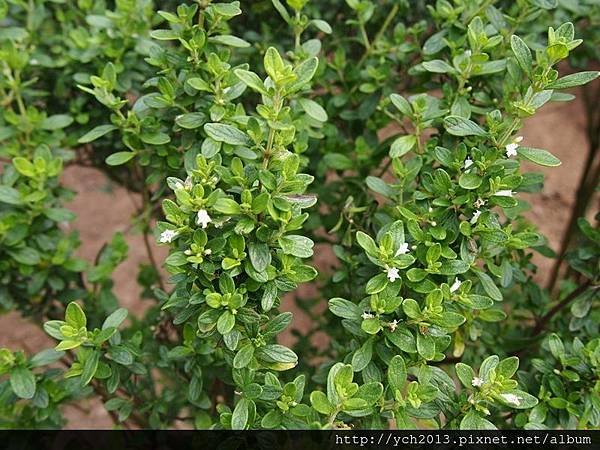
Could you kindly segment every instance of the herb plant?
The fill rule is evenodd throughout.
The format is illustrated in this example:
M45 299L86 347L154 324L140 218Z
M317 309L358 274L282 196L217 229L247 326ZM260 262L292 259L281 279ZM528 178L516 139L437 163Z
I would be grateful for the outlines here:
M544 175L523 169L522 160L551 168L561 163L550 151L531 147L518 133L524 122L547 103L573 100L565 90L593 82L600 73L586 70L565 74L572 53L584 66L597 59L598 33L581 18L599 18L599 7L584 1L523 0L513 1L462 0L427 2L356 0L321 2L302 0L244 2L117 0L113 8L106 1L0 0L0 157L0 309L15 310L39 323L58 345L34 355L0 349L0 426L8 428L62 427L61 406L89 396L99 396L117 427L242 429L409 428L596 428L600 426L600 342L598 337L600 285L600 233L584 216L592 194L575 208L573 237L556 256L545 239L523 215L529 204L519 194L540 192ZM112 274L127 257L125 236L117 232L92 263L76 256L80 238L63 225L76 217L64 205L75 195L59 181L64 165L92 165L143 198L133 221L143 238L151 265L144 267L138 279L152 303L141 318L127 314L113 292ZM310 281L318 289L311 298L295 296L295 304L311 318L311 328L286 347L279 338L295 319L283 297ZM555 259L559 281L545 289L536 282L533 252ZM332 270L317 265L313 254L331 248L337 262ZM599 179L593 168L587 171L584 185L593 192ZM152 254L154 245L168 246L169 256L161 262ZM326 345L313 339L319 331L327 335ZM589 38L581 54L579 32Z

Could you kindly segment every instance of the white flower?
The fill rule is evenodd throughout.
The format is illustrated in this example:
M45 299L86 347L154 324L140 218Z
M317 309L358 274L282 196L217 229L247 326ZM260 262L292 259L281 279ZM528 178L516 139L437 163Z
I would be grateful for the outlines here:
M435 221L433 221L432 220L431 225L435 227L436 225L437 227L437 222Z
M473 214L473 216L470 221L471 224L475 224L477 221L479 217L482 213L482 211L478 210L476 210Z
M203 229L207 228L208 224L213 221L205 209L202 209L198 211L197 216L197 224L202 226Z
M395 253L394 257L405 254L409 252L409 247L407 243L402 243Z
M388 324L390 331L394 332L396 329L398 325L398 322L395 318L393 321Z
M398 269L394 267L391 267L387 269L387 278L388 278L390 282L394 282L396 280L400 278L399 271Z
M474 203L474 207L477 209L481 208L486 202L487 201L480 198L478 198Z
M514 193L513 192L512 190L502 190L498 191L494 194L495 196L512 197Z
M361 316L364 320L370 319L374 317L372 314L365 311Z
M514 394L501 394L501 396L505 401L514 405L519 406L521 403L519 397Z
M481 378L477 377L474 377L471 383L473 387L481 387L484 383L484 382Z
M212 250L210 249L205 249L204 251L204 255L208 255L207 256L212 254Z
M452 293L458 290L462 284L462 282L456 277L454 282L450 288L450 292Z
M162 232L160 236L159 241L161 243L171 243L173 238L177 236L177 232L175 230L167 229Z
M517 154L517 150L519 147L519 143L523 140L523 136L518 136L510 143L505 146L506 150L506 156L510 158L510 157L518 155Z
M463 167L464 169L468 169L470 167L474 164L472 160L468 157L467 157L464 162Z

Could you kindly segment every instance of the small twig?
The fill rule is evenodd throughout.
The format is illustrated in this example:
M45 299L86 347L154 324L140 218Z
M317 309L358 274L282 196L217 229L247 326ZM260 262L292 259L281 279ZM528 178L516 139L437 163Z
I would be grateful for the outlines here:
M581 294L591 285L589 281L581 285L573 291L564 299L556 305L547 313L538 320L536 321L536 325L532 334L532 338L542 333L545 328L554 315L567 306ZM596 290L600 289L600 286L597 286L592 288L592 289Z

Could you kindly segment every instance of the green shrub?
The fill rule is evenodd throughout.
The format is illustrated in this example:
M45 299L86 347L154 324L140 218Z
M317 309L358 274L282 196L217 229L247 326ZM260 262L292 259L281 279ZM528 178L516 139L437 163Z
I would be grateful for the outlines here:
M0 349L0 427L61 427L61 405L98 395L117 425L165 428L182 421L199 428L253 429L260 428L596 428L600 426L599 229L581 217L579 241L556 261L571 267L555 290L537 285L532 253L555 257L543 236L522 216L529 206L519 194L540 192L544 175L522 169L522 160L553 168L561 162L547 150L533 148L517 135L522 123L549 102L573 100L564 90L589 83L600 74L591 70L561 75L572 52L581 65L597 60L599 7L583 1L448 1L426 2L353 0L322 2L300 0L221 3L199 0L177 6L168 1L117 0L113 9L103 1L0 0L0 157L0 307L35 319L58 344L33 356ZM61 225L76 218L64 205L75 195L59 183L66 165L93 165L143 199L133 223L143 236L151 265L142 266L138 280L152 305L141 318L129 316L112 291L112 275L127 257L128 245L120 232L102 248L94 263L74 256L80 239ZM293 320L281 298L309 281L318 287L314 298L295 298L313 323L290 349L277 341ZM333 270L316 267L312 255L330 247L338 260ZM170 249L164 264L153 256L151 240ZM572 20L589 39L581 53ZM328 334L327 345L317 346L312 338L318 331Z

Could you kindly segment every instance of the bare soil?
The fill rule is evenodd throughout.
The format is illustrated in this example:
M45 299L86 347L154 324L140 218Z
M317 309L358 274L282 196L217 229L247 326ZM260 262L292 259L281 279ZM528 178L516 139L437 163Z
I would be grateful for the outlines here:
M129 258L115 273L115 292L122 305L135 314L139 314L145 309L136 280L140 264L148 261L142 237L130 229L130 221L139 199L122 188L108 181L102 173L94 169L79 167L70 167L65 170L63 183L79 193L68 207L79 216L72 226L79 231L82 245L78 253L91 262L103 245L118 231L124 232L130 247ZM527 122L523 131L524 140L523 145L547 149L556 155L563 163L559 168L543 169L546 176L546 182L541 195L528 196L532 209L526 214L547 237L552 248L557 249L567 223L571 206L575 198L575 192L585 160L587 149L587 141L585 135L585 114L582 101L578 99L573 102L549 105ZM56 344L37 327L14 313L0 317L0 347L26 350L29 354ZM98 400L88 400L65 409L69 428L112 428L112 422ZM293 299L288 297L284 302L283 308L295 312L293 327L305 333L311 326L308 317L297 308ZM332 253L326 249L319 249L316 253L316 265L321 268L330 267L334 261ZM546 281L551 264L550 260L536 256L536 261L539 266L538 280L541 284ZM307 297L314 293L314 286L304 286L298 297ZM162 260L167 253L164 247L153 249L158 261ZM289 334L283 338L288 344L293 338ZM533 165L527 167L533 170L541 170Z

